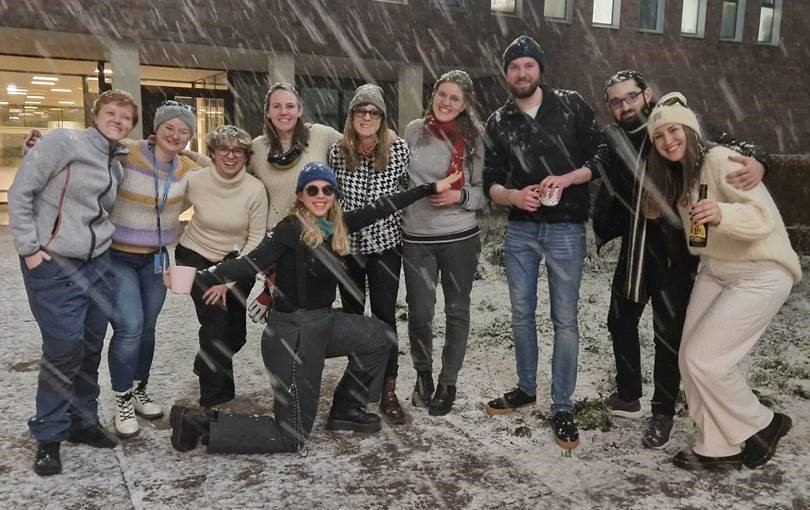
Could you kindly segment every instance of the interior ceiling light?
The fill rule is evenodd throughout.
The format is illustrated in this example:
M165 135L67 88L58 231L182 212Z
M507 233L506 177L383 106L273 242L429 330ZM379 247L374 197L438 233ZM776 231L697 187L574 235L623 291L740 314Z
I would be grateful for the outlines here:
M75 101L60 101L57 103L61 104L66 105L74 105L75 103Z
M68 93L72 92L72 89L68 88L50 88L51 92L59 92Z
M30 99L34 100L41 99L45 99L45 96L39 95L28 95L27 98Z
M32 79L33 80L43 81L52 82L58 81L59 79L58 77L50 76L33 76Z
M54 82L44 81L36 81L32 80L30 83L33 85L39 85L50 86L54 84Z

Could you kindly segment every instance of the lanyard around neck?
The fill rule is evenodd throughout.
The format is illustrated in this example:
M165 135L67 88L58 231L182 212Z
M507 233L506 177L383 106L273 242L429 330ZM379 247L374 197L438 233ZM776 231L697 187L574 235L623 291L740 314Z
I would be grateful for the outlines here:
M154 146L150 146L150 151L152 162L152 166L154 173L155 203L155 209L157 221L158 247L162 249L161 214L167 205L169 192L173 178L176 158L173 158L169 166L163 192L162 201L159 195L159 169L156 157Z

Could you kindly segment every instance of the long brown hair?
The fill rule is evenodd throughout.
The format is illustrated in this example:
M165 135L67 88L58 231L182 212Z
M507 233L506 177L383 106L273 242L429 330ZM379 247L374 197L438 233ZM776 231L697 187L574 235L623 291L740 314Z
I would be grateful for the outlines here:
M654 145L647 159L647 164L643 189L642 206L642 211L646 218L657 218L670 211L673 206L679 205L686 206L692 201L691 192L698 184L702 167L709 145L691 128L681 125L685 133L686 143L684 158L679 162L671 162L660 155ZM680 171L682 175L675 174Z
M277 82L271 86L266 95L264 107L264 121L263 132L267 146L271 155L280 154L284 152L279 136L271 121L268 117L268 113L270 106L271 97L274 92L280 90L286 91L295 96L299 110L303 111L303 99L293 85L283 82ZM298 145L305 149L308 145L309 139L309 131L308 127L303 120L303 116L300 116L293 131L292 146Z
M341 150L347 171L354 171L359 168L360 160L357 150L357 134L353 124L354 115L354 111L350 110L347 115L342 139L340 143ZM380 126L376 135L378 142L375 148L373 168L378 171L383 171L388 167L390 147L392 142L388 132L385 112L381 112ZM364 103L357 106L359 107L371 103Z
M338 200L335 201L327 213L327 220L333 224L334 228L330 245L332 249L337 255L344 256L349 254L350 250L350 238L348 229L343 218L343 212ZM315 223L317 218L297 199L291 211L298 219L302 227L301 240L307 245L313 248L317 247L324 242L324 236L322 231Z

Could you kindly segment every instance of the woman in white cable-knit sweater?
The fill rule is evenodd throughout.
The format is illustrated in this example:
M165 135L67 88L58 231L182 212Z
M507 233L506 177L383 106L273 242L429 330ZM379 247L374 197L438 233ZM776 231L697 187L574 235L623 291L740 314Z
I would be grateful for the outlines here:
M761 183L749 191L741 191L727 184L725 175L739 168L739 164L729 160L730 149L711 145L701 139L700 124L681 93L671 93L661 98L650 116L647 127L656 149L649 159L647 172L652 186L646 191L645 212L649 217L661 216L669 206L675 207L682 222L706 225L709 229L706 247L689 249L701 257L701 264L688 307L679 356L679 364L690 414L699 430L692 449L681 451L672 459L676 466L689 470L757 467L771 460L779 440L791 429L791 418L764 407L747 384L739 363L753 347L789 295L792 285L802 277L799 261L790 244L782 218L769 192ZM699 185L707 185L708 198L697 200Z

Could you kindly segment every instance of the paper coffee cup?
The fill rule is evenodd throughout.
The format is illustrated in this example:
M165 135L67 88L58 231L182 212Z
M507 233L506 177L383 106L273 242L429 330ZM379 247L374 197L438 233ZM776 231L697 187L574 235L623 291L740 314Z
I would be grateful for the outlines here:
M545 190L543 194L540 199L541 204L544 206L554 206L558 205L561 197L562 190L558 187L553 187Z
M170 267L170 273L171 288L172 292L179 294L189 294L193 286L197 271L196 267L176 265Z

